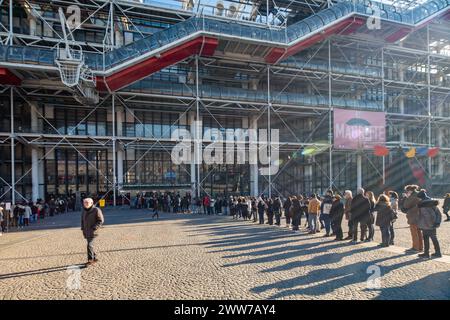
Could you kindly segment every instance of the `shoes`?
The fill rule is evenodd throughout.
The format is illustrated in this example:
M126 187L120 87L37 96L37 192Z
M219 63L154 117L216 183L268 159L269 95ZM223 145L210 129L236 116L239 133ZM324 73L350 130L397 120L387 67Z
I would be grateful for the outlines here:
M419 254L418 257L421 258L430 258L430 255L425 253L421 253L423 254Z
M373 240L369 239L365 239L364 242L371 242Z
M442 254L440 253L435 253L430 256L433 258L441 258L442 256Z
M346 236L348 237L344 238L344 240L350 240L353 238L350 236Z
M330 237L331 235L330 234L326 234L322 237Z
M353 240L352 240L348 243L351 244L357 244L357 241Z

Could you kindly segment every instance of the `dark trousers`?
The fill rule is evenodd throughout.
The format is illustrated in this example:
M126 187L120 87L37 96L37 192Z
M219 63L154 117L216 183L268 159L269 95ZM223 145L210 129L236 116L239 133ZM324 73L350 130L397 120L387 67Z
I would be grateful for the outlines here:
M391 243L390 225L385 225L387 226L380 226L382 241L382 245L387 246Z
M352 239L353 241L357 241L358 239L358 226L359 224L363 225L364 223L362 222L353 220L352 223Z
M394 231L394 225L392 222L390 225L390 240L389 244L392 245L394 245L395 232Z
M292 219L293 230L299 230L299 226L301 221L301 215L299 214L294 214L293 218Z
M321 222L322 220L325 226L326 234L327 235L331 234L330 233L331 225L331 220L329 214L322 214L321 217Z
M367 217L365 222L363 223L361 223L361 240L362 240L367 237L367 239L372 240L373 240L375 232L374 223L374 218L372 214L372 212L369 217ZM368 235L367 236L367 231L368 231Z
M259 224L264 224L264 212L260 212L258 213L259 217Z
M156 210L155 210L152 216L153 219L155 216L159 219L159 212Z
M96 259L96 254L94 248L94 244L95 238L88 238L87 241L87 252L88 260L92 260Z
M257 216L257 212L258 211L254 210L252 211L253 221L253 222L257 222L257 218L258 220Z
M440 246L437 238L436 229L431 229L433 230L422 230L424 245L424 252L425 254L429 254L430 246L430 237L432 241L435 251L435 253L439 254L441 253L440 248Z
M285 212L286 224L286 225L290 225L291 221L291 218L288 211L286 214Z
M331 224L332 230L335 235L337 240L341 240L343 239L342 220L342 216L338 217L333 217Z
M449 217L448 211L444 211L445 216L446 214L447 220L450 220L450 215Z
M273 217L274 217L273 213L269 213L267 214L268 216L268 223L269 225L273 225Z
M274 224L279 225L281 224L281 213L279 212L275 212L275 219L276 223Z
M353 220L348 220L348 235L349 237L353 237L353 224L354 224Z
M29 218L24 218L24 224L25 226L29 226Z

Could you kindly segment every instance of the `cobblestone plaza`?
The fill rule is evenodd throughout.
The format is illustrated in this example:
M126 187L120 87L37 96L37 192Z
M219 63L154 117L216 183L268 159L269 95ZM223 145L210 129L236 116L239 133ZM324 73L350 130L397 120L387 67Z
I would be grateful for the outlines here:
M397 246L386 249L375 248L376 243L351 245L346 242L334 242L327 238L295 233L284 227L269 226L233 220L229 217L173 214L162 214L159 220L152 220L149 211L123 209L119 210L105 210L105 224L98 239L99 261L95 266L81 269L79 287L71 287L69 280L75 275L72 268L85 262L85 244L79 229L79 213L71 213L49 218L34 230L4 234L0 239L0 299L343 299L347 300L364 299L450 299L450 246L448 241L450 223L443 224L438 233L443 247L444 258L434 260L421 260L414 254L406 254L404 249L410 246L409 231L403 216L396 224ZM380 268L380 288L368 288L367 281L374 265Z

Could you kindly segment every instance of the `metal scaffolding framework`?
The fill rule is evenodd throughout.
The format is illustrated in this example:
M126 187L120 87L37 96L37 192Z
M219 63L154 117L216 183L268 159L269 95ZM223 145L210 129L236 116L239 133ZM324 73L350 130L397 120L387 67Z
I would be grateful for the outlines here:
M272 64L263 59L270 50L258 43L238 38L221 38L213 55L203 56L202 50L117 91L99 93L99 102L92 106L74 98L72 89L62 84L57 68L0 60L0 67L9 71L8 80L14 77L20 79L20 86L2 79L0 96L9 100L9 132L0 127L0 146L10 147L10 177L0 177L1 184L7 188L0 193L0 200L8 195L13 203L30 198L27 186L20 193L16 186L31 175L33 201L38 197L36 184L42 184L36 171L51 153L58 149L73 149L108 186L101 198L112 196L112 204L116 205L117 194L121 194L128 176L148 154L157 150L170 155L175 142L168 136L172 127L181 123L186 126L206 118L211 119L212 126L224 132L228 129L222 119L236 119L241 122L240 128L281 129L280 141L276 146L284 161L276 174L260 175L258 166L248 165L249 187L251 195L322 192L329 187L343 192L343 182L355 168L356 188L367 184L362 170L370 171L386 185L386 165L394 162L392 153L400 148L419 147L440 147L440 155L434 159L415 158L427 176L427 188L432 188L431 181L447 181L450 155L450 25L447 14L411 31L402 38L392 43L384 40L402 28L390 22L384 22L381 31L362 27L357 32L347 33L349 25L335 34L314 43L288 58ZM102 55L154 33L205 12L199 6L169 7L151 1L142 4L128 1L95 0L74 2L81 10L80 24L73 31L74 43L88 52ZM8 55L17 46L32 48L56 48L63 39L59 22L55 15L60 7L67 11L74 3L69 1L1 0L0 40ZM336 150L333 145L333 114L336 107L385 112L388 128L387 147L392 151L389 157L375 158L367 150L351 151ZM212 18L238 23L248 23L272 29L287 28L290 22L279 25L273 17L281 13L294 22L300 11L310 15L334 4L327 1L293 1L227 1L242 4L243 15L218 15L214 10ZM198 196L211 191L204 184L215 175L218 166L206 167L198 162L202 152L212 141L195 135L193 160L190 169L181 168L189 178L191 192ZM133 135L124 132L124 123L146 126L135 112L150 111L176 115L160 134ZM54 108L82 108L87 114L64 134L57 128L53 118L41 110L48 106ZM112 133L103 135L76 134L77 129L97 110L105 110L111 117ZM112 174L102 171L82 151L91 150L112 150ZM20 144L32 150L32 165L17 175L15 149ZM31 122L27 130L17 130L14 110L18 102L29 107ZM417 6L420 1L390 1L400 11ZM259 3L258 19L246 19L244 12L252 4ZM124 158L129 150L143 150L142 154L135 153L133 164L124 169ZM323 151L312 157L296 156L307 147L317 147ZM320 191L313 183L314 178L320 180ZM245 151L249 151L248 143L240 141ZM269 21L269 11L277 11ZM21 24L22 16L28 23ZM272 160L270 147L268 157Z

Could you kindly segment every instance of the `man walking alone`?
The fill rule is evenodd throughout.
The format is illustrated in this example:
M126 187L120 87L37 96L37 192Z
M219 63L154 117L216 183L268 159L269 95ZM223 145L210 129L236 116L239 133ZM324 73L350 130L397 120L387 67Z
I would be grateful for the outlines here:
M84 237L87 241L87 253L88 259L87 266L91 265L97 262L96 254L94 250L94 239L98 236L99 228L104 224L104 218L101 210L94 206L93 198L85 198L83 201L83 207L81 221L81 228Z

